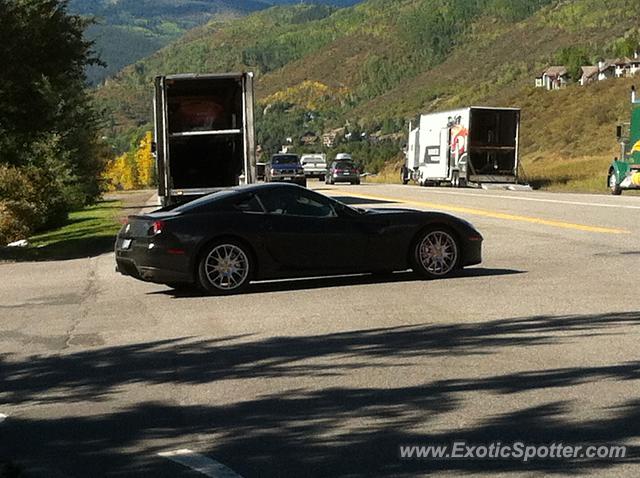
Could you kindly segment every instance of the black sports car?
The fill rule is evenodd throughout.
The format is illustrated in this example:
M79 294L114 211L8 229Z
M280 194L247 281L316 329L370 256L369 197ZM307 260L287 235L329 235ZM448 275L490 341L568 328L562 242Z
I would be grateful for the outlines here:
M481 262L482 236L470 223L444 213L418 211L406 209L358 209L297 185L277 183L236 187L209 195L169 210L163 209L148 214L131 216L118 234L115 247L118 272L140 279L175 286L194 284L210 294L226 294L238 292L254 280L366 272L379 273L411 269L426 278L439 278L451 274L454 270Z

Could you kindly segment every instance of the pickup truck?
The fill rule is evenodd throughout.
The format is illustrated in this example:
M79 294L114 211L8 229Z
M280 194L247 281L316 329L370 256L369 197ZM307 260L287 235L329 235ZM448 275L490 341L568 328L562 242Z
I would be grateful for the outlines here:
M317 178L321 181L324 181L327 173L327 167L326 156L323 154L309 154L301 156L301 163L304 170L305 176L308 178Z
M300 185L306 188L307 182L304 170L300 162L300 156L293 154L288 154L280 153L272 156L265 168L265 182L292 182Z

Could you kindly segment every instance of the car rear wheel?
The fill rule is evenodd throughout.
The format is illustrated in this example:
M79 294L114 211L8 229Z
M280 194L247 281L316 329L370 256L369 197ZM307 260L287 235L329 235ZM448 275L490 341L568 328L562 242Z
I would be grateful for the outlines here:
M198 272L199 285L205 292L216 295L226 295L241 292L249 283L253 267L252 257L246 247L234 241L222 241L214 244L207 248L199 263Z
M426 230L421 233L416 242L412 251L413 267L414 271L426 278L433 279L445 277L449 275L458 268L460 260L460 247L458 241L452 232L443 227L433 227Z

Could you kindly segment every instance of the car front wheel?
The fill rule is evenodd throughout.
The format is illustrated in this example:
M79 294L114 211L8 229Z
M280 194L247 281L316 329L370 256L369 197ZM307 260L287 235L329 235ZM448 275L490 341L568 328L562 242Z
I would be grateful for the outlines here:
M454 234L447 229L442 227L432 227L420 234L413 248L412 255L414 271L426 278L433 279L445 277L449 275L457 269L460 261L460 246Z
M199 285L205 292L215 295L225 295L237 293L244 289L249 283L253 267L252 256L246 247L234 241L222 241L209 246L199 262L198 273Z

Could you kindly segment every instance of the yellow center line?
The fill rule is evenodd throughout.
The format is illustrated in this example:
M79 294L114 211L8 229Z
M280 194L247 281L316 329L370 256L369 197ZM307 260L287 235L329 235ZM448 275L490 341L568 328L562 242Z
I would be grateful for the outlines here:
M446 211L469 214L486 217L511 221L523 222L543 225L560 228L577 230L594 233L615 234L632 234L629 230L572 223L536 217L517 215L487 210L457 206L429 202L408 200L363 194L358 194L339 191L339 194L348 196L374 200L379 201L389 201L421 207Z

